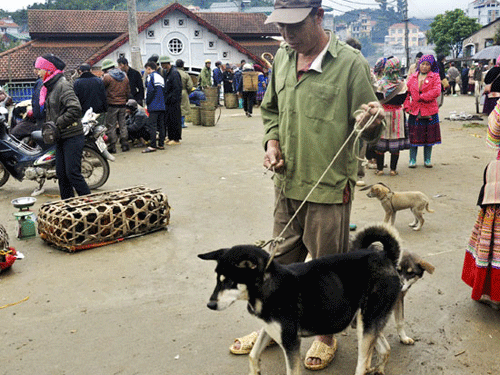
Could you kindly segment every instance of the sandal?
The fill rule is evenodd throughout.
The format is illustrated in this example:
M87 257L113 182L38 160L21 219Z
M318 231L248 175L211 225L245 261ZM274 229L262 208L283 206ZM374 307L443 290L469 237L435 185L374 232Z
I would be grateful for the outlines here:
M332 361L334 357L335 353L337 349L337 340L333 337L333 346L331 347L324 343L319 341L314 341L311 346L306 355L304 362L305 367L310 370L320 370L326 368ZM317 358L321 360L321 364L317 365L312 365L307 363L307 358Z
M156 148L153 148L149 147L145 149L141 152L144 153L148 153L155 152L156 150Z
M161 150L165 150L165 147L163 146L158 146L157 149Z
M239 355L245 355L250 353L256 341L259 333L255 331L245 336L240 338L235 338L233 345L231 345L229 349L232 354ZM234 349L234 344L237 340L241 344L239 349ZM278 344L272 338L270 342L267 346L268 347Z
M377 170L375 173L376 176L380 176L384 175L384 174L383 170Z
M398 172L394 170L391 170L390 172L390 176L397 176L398 174Z

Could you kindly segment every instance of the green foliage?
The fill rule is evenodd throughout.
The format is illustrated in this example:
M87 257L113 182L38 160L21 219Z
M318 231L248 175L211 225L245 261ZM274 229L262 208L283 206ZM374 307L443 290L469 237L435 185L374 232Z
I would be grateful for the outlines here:
M427 34L428 42L436 44L435 52L438 54L442 53L446 55L453 54L453 57L457 57L462 48L462 41L473 33L481 29L481 25L475 19L467 17L463 11L459 9L456 9L452 11L446 11L444 15L442 14L436 16L430 27L431 27Z
M372 43L370 38L369 38L363 37L365 38L360 38L359 42L360 42L362 47L361 50L362 53L365 57L375 55L376 53L376 48Z
M500 45L500 27L499 25L496 29L496 30L493 40L493 44L496 45Z
M0 41L0 53L12 48L13 48L21 44L21 41L12 41L10 42Z

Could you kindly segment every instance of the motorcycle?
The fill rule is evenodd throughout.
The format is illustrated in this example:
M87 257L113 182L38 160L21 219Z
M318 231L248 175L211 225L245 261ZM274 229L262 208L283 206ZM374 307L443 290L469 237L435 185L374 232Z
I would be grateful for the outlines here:
M31 136L38 146L31 147L25 143L9 135L7 123L8 110L0 106L0 187L6 183L11 175L19 181L28 180L37 181L39 185L31 195L36 196L44 192L43 186L46 180L51 179L56 180L55 157L56 145L44 145L41 131L33 131ZM108 179L110 171L109 161L115 161L114 156L109 153L104 139L105 127L97 124L96 116L90 107L82 119L85 137L85 145L83 151L81 168L82 174L91 190L96 189L105 184Z

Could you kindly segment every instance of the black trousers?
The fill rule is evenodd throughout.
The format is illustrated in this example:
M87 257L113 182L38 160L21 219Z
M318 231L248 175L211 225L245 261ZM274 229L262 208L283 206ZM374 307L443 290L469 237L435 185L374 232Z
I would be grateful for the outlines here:
M157 147L157 138L156 134L159 133L158 146L163 147L165 138L165 111L149 111L148 125L150 138L150 145L153 149Z
M182 125L181 104L179 101L177 104L171 105L166 104L165 120L165 124L167 131L168 140L179 141L182 139Z
M79 196L90 194L90 190L81 172L81 164L83 149L85 142L85 137L82 133L82 135L72 137L65 139L59 140L56 145L56 172L60 191L61 199L65 199L74 197L74 189Z
M247 112L251 114L253 113L253 108L255 104L256 98L256 92L252 91L244 91L242 92L243 102L243 108L246 114Z

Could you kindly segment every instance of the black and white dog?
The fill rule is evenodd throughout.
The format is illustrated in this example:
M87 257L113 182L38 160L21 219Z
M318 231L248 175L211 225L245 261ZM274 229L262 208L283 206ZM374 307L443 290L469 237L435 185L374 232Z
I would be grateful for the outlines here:
M414 344L414 340L406 335L404 328L404 299L411 286L417 281L422 278L425 271L432 274L436 268L431 264L422 259L417 255L407 251L403 251L400 261L397 267L398 272L400 275L402 283L402 289L394 307L394 314L397 332L401 343L408 345Z
M203 260L216 260L217 283L207 307L214 310L223 310L237 300L247 300L249 312L262 320L265 324L250 354L250 375L260 374L259 359L262 352L272 338L281 346L285 355L287 375L300 375L300 337L333 334L343 331L357 315L358 359L355 375L374 373L382 374L389 355L390 347L382 332L401 291L401 281L396 269L401 254L399 238L394 228L384 224L367 227L357 235L352 246L356 251L324 257L305 263L297 263L285 266L274 261L266 268L270 255L261 248L250 245L236 246L198 255ZM383 244L383 251L376 251L369 245L377 241ZM378 363L371 369L371 360L375 349L378 355Z

